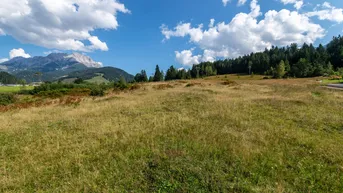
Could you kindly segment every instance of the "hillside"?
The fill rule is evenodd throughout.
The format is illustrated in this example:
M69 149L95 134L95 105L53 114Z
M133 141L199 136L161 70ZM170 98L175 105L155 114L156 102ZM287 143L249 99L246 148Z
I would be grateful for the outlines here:
M85 80L93 78L101 74L105 81L114 81L119 80L122 75L127 81L133 80L133 76L120 69L111 67L103 67L102 69L102 64L93 60L88 56L82 54L76 53L71 54L61 53L53 53L46 56L38 56L30 58L17 57L5 62L1 63L1 69L13 75L18 79L23 79L28 82L55 81L62 78L63 79L70 78L79 77Z
M14 76L6 72L0 72L0 84L17 84L19 82L17 78Z
M63 81L63 79L76 78L81 78L84 80L88 80L96 77L101 76L105 79L109 81L117 81L121 78L119 77L124 77L127 82L129 82L133 80L134 78L134 76L130 74L129 74L123 70L117 68L111 67L104 67L102 68L90 68L85 70L73 72L62 78Z

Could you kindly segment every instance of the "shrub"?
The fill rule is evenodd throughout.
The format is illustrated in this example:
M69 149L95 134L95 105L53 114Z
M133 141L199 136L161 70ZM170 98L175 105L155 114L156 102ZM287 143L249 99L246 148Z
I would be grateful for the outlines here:
M115 83L114 84L114 90L124 90L129 88L124 78L122 76L119 81Z
M80 84L84 83L84 80L82 78L78 78L73 82L76 84Z
M90 96L104 96L105 94L105 93L104 89L103 89L99 87L95 87L91 89Z
M15 99L14 94L6 93L0 93L0 105L4 105L3 106L11 104L15 102Z
M341 76L333 75L335 76L331 76L330 79L331 80L341 80L342 77Z
M228 80L223 82L222 81L222 85L225 85L232 86L239 85L234 81Z
M129 90L137 90L141 88L141 86L137 84L133 84L129 86Z
M185 86L187 87L200 86L205 86L201 83L189 83Z
M60 89L56 90L51 90L45 91L41 91L36 95L42 97L57 98L62 97L64 95L68 94L69 90L70 89Z
M162 90L170 88L174 88L172 85L168 84L160 84L153 87L153 88L158 90Z

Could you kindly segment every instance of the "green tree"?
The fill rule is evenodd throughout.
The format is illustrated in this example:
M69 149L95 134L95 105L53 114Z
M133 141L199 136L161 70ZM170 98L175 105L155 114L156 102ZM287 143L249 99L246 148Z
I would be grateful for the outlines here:
M145 70L140 71L142 72L136 74L134 78L135 81L138 82L148 82L148 80L147 75Z
M149 82L153 82L154 81L154 77L152 76L149 77Z
M82 78L78 78L73 82L76 84L82 84L84 82Z
M170 80L174 80L177 79L177 75L178 73L176 69L175 70L174 66L172 66L167 70L165 78L166 81Z
M312 67L310 63L305 58L301 58L297 63L292 66L292 74L296 77L307 77L311 75L311 69L312 71L311 67Z
M154 82L163 81L163 72L159 70L161 69L158 67L160 66L156 65L155 72L153 79Z
M285 63L285 70L286 72L290 72L291 68L290 64L288 59L286 59L284 65Z
M283 60L281 60L281 62L276 66L275 73L275 78L283 78L285 74L285 64Z

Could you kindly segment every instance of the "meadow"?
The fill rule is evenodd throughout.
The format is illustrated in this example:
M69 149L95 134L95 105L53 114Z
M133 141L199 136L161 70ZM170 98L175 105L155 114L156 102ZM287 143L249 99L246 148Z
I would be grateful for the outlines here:
M61 99L52 99L50 104L18 109L12 109L0 112L0 192L343 192L343 91L326 89L315 79L261 80L261 77L233 76L228 75L195 80L140 84L136 90L121 92L109 91L105 97L83 97L76 103L60 103Z
M0 86L0 93L13 93L18 92L22 90L31 90L35 87L31 86L24 86L26 87L18 86L11 87L7 86Z

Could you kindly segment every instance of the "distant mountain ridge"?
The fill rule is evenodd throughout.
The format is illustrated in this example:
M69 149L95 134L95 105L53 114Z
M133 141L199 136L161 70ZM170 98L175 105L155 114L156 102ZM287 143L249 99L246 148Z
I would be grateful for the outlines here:
M73 72L79 72L80 75L84 75L83 71L87 71L87 77L91 76L89 72L90 69L100 69L103 67L102 63L94 61L93 59L88 56L78 53L69 54L65 53L52 53L46 56L37 56L30 58L16 57L6 62L0 63L0 71L4 71L9 73L15 76L19 79L24 79L28 82L53 81L66 77ZM129 80L132 75L129 74L119 69L110 67L107 67L99 71L105 71L106 77L109 80L114 80L119 79L118 75L124 76ZM111 72L107 73L106 70Z
M17 57L5 62L1 63L2 68L1 69L8 72L13 73L20 71L36 71L43 72L58 71L62 71L72 67L73 65L78 64L83 64L85 68L98 68L102 67L102 64L93 60L89 57L78 53L69 54L63 53L52 53L45 57L43 56L38 56L30 58Z

